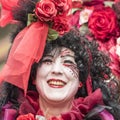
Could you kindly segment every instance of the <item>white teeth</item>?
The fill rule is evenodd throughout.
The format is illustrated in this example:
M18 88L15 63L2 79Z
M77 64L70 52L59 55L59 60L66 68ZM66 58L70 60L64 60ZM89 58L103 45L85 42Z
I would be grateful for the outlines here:
M64 82L58 81L52 81L52 80L48 82L48 84L53 85L60 86L64 86L66 84Z

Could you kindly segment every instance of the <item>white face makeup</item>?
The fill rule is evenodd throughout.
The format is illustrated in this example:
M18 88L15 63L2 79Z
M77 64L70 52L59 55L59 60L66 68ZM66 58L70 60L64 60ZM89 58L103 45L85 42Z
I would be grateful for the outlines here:
M43 58L42 63L38 68L36 78L36 87L40 95L40 98L45 100L46 101L64 101L68 101L74 99L74 97L78 89L79 83L79 78L77 66L74 57L74 51L73 53L70 49L64 48L63 47L61 51L58 56L57 54L56 56L55 51L56 49L54 50L49 54Z

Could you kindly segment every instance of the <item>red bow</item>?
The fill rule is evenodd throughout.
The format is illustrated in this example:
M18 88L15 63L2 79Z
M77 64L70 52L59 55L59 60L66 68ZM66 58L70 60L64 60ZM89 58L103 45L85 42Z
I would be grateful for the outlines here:
M32 64L35 62L37 62L41 59L44 49L48 32L48 27L47 25L42 23L40 21L32 24L28 27L24 28L17 36L14 41L14 43L11 49L7 62L4 67L1 73L0 74L0 82L4 81L3 80L13 84L16 86L20 87L20 88L24 89L25 94L26 93L28 84L29 76Z

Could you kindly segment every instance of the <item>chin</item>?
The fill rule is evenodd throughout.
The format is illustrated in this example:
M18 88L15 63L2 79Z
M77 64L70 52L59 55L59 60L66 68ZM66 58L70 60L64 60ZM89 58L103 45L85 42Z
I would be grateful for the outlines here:
M58 97L48 97L47 99L50 101L54 101L57 102L62 101L66 98L61 98L60 96Z

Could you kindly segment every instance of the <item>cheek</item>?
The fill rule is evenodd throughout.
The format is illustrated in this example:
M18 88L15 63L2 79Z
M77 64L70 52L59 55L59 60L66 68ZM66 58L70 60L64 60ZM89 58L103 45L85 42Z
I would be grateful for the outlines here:
M64 63L64 67L63 65L65 72L66 70L66 74L67 74L71 77L75 79L79 79L79 72L76 66L74 65L65 65Z
M43 89L44 83L44 82L46 79L47 73L49 73L45 70L47 69L43 69L45 68L40 66L37 70L36 78L35 82L37 90L39 93L40 94L44 94L42 92L44 88Z
M46 69L46 67L42 65L43 66L38 67L37 72L37 76L36 77L40 78L46 76L49 72L50 70L48 69L51 69L47 67Z

